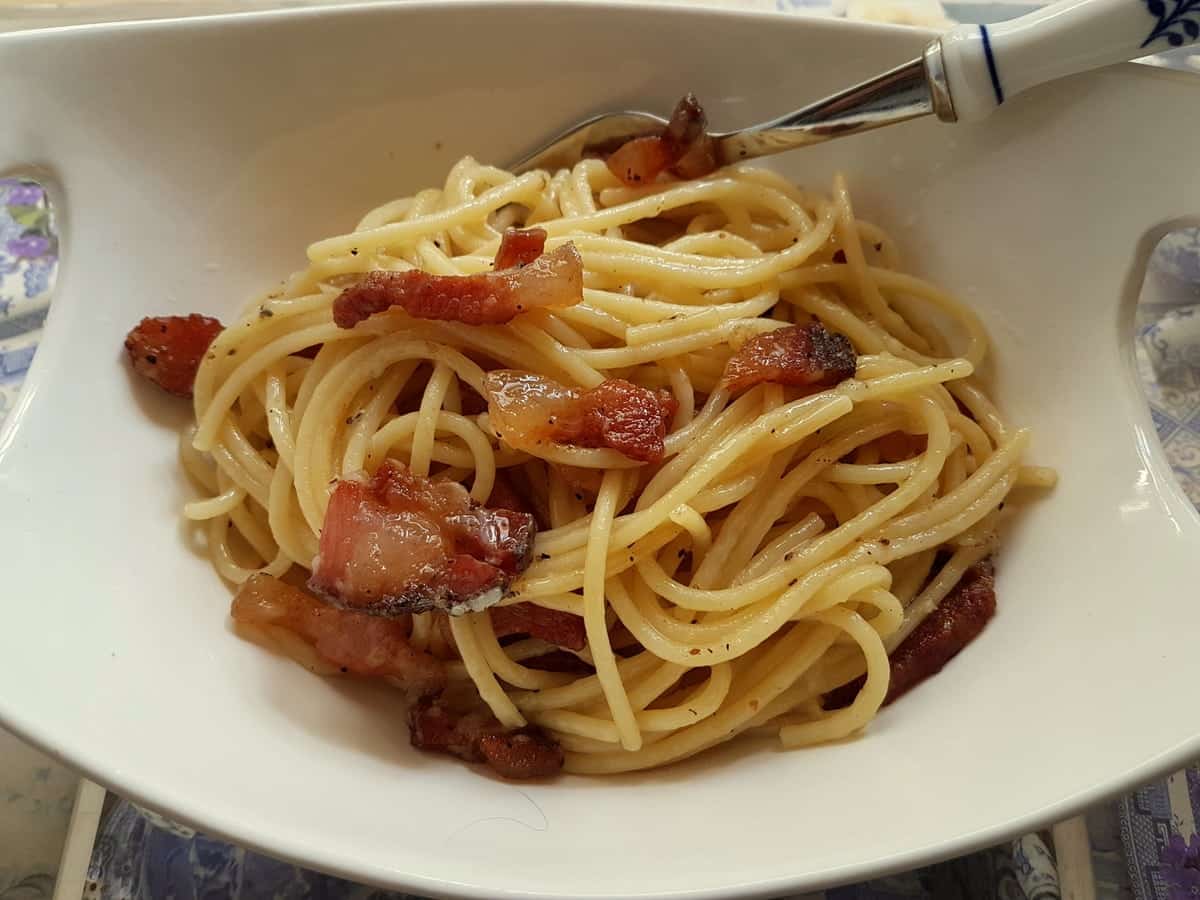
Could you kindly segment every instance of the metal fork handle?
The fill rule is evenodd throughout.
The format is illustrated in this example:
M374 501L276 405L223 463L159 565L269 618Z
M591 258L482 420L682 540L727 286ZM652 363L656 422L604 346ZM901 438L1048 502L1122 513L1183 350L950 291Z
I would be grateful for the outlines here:
M945 121L955 121L955 115L941 67L940 44L934 41L923 56L832 96L776 119L747 129L714 135L720 162L726 164L777 153L932 114Z

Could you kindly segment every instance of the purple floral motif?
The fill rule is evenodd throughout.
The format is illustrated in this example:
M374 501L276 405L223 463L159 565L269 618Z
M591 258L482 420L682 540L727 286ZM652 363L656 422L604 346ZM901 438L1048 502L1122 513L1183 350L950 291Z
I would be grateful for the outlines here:
M44 191L40 186L30 183L18 182L9 187L5 201L8 206L35 206L42 202L44 195Z
M8 252L15 257L31 259L46 256L52 244L48 237L37 234L28 234L21 237L10 239L6 245Z
M7 240L19 237L25 233L25 228L15 221L8 215L5 207L0 206L0 241L7 242ZM0 258L8 258L7 254L0 254Z
M1168 890L1168 900L1200 900L1200 835L1192 835L1191 840L1186 842L1179 834L1172 834L1160 855L1161 866L1160 875Z
M55 271L55 265L53 257L36 259L29 263L23 274L24 293L27 299L43 296L49 292L52 278Z

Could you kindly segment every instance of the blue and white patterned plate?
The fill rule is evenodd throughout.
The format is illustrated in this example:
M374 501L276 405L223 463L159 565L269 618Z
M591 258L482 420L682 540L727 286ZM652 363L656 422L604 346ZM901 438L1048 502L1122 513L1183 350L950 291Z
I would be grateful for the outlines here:
M36 183L18 179L0 179L0 421L11 407L33 356L48 307L57 258L57 241L44 191Z
M50 211L42 188L33 182L0 178L0 423L12 407L36 349L48 306L57 260L57 243ZM51 896L58 859L67 827L78 777L0 730L0 900L40 900ZM0 568L3 564L4 548L0 546Z

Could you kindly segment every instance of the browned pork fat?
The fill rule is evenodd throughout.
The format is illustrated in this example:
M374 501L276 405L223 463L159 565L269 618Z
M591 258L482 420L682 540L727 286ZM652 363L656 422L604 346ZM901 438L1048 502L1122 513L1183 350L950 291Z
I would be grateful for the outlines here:
M533 517L523 512L490 509L473 502L461 484L418 477L394 460L386 460L371 478L339 480L328 505L309 588L338 606L383 616L439 609L455 613L484 609L500 600L512 579L529 565L536 528Z
M535 227L527 229L507 228L504 233L493 263L495 269L507 269L523 267L533 262L542 255L547 237L546 230Z
M146 317L127 334L124 344L134 370L170 393L184 397L191 397L196 373L209 347L223 329L222 323L213 318L194 314L185 316Z
M852 344L843 334L827 331L820 322L814 321L803 325L789 326L758 335L747 341L727 362L722 382L733 394L763 383L772 383L795 387L827 388L855 375L857 356Z
M422 750L448 753L470 762L484 763L505 778L522 779L553 775L562 768L563 752L556 742L535 727L510 731L501 726L471 688L447 689L443 663L428 654L413 649L408 642L412 619L407 615L384 618L329 606L301 590L268 575L256 574L243 584L234 599L231 612L234 620L242 624L285 628L307 642L323 660L352 675L395 678L414 701L409 712L412 745Z
M544 607L528 602L524 602L505 606L491 607L490 612L493 629L498 638L516 634L523 634L546 641L571 650L582 650L586 643L586 633L583 617L574 614Z
M581 391L569 388L545 376L512 370L494 370L485 377L484 392L488 401L491 424L513 448L529 450L546 443L558 443L591 448L611 448L638 462L656 462L662 459L667 428L677 409L677 403L668 391L653 391L620 379L609 379L592 389Z
M889 704L926 679L938 673L947 663L980 634L995 613L996 603L994 569L991 559L985 559L968 569L956 586L930 615L925 618L891 654L889 688L883 704ZM824 702L825 709L841 708L853 702L864 682L862 677L826 694Z
M397 678L413 696L427 696L438 693L446 681L441 663L430 655L412 648L408 643L412 620L407 616L384 618L329 606L300 589L267 575L255 574L241 586L232 603L231 615L236 622L250 625L282 627L302 638L325 661L355 675Z
M398 306L415 318L455 321L471 325L503 324L534 308L571 306L582 301L583 273L582 260L574 245L569 243L522 264L529 252L529 239L523 237L502 253L508 258L517 258L518 266L474 275L451 276L435 275L419 270L370 272L359 282L343 291L333 303L333 319L340 328L351 328L376 313Z
M504 778L525 779L551 776L561 771L565 755L558 743L538 728L531 726L510 731L505 729L482 703L457 703L445 696L438 698L424 698L410 708L410 728L412 744L422 750L448 753L470 762L484 763Z
M680 99L661 135L636 138L625 143L608 157L607 166L613 174L628 186L636 186L653 182L659 175L668 170L682 179L698 178L713 172L719 165L716 146L708 134L706 114L694 95L690 93Z

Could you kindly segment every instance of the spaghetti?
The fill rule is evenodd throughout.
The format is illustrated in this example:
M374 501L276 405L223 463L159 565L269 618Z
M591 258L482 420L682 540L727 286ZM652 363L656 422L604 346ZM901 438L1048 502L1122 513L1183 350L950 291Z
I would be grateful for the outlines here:
M505 733L549 736L572 773L612 773L666 765L748 732L769 730L790 747L835 740L863 730L889 694L889 655L967 581L993 552L1003 500L1019 485L1052 485L1053 472L1021 465L1030 434L1006 423L975 376L989 343L977 315L947 293L903 270L895 241L855 214L841 177L828 197L793 185L769 170L736 166L693 180L626 185L601 160L585 160L570 170L515 175L465 158L443 184L368 212L353 232L317 242L284 288L254 301L208 348L194 380L195 424L182 436L182 462L207 495L186 505L186 517L205 524L212 561L223 579L261 589L264 575L301 583L328 548L322 532L339 485L363 485L386 464L423 485L462 484L438 494L472 515L520 506L541 524L526 561L495 576L485 600L448 614L434 600L390 618L315 604L303 618L239 616L314 670L404 677L406 653L439 662L438 688L476 694ZM582 265L581 302L512 307L512 320L451 321L385 303L338 325L334 305L360 284L383 291L410 271L487 282L506 227L545 230L545 259L578 255ZM606 438L589 439L583 412L574 431L530 432L499 399L497 377L554 385L567 408L618 382L662 400L632 418L644 424L663 410L661 445L639 455ZM850 369L791 381L788 359L757 371L744 354L795 326L788 339L844 342ZM377 667L347 665L348 648L322 640L320 624L337 616L369 622ZM471 757L505 760L512 742ZM608 425L605 397L589 406Z

